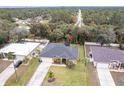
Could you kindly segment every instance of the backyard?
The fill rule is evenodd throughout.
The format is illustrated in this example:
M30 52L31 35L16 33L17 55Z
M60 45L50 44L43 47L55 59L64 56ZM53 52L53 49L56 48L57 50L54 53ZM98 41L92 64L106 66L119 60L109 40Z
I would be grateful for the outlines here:
M8 86L18 86L22 85L22 86L27 84L30 79L39 65L41 63L39 63L37 58L32 58L29 63L28 65L21 65L17 70L17 76L18 80L16 83L16 74L13 74L8 80L5 85Z
M82 86L90 85L88 86L93 85L99 85L97 76L95 68L93 68L92 64L88 62L86 64L86 59L84 57L84 50L83 46L77 45L71 45L74 47L78 47L79 51L79 59L74 69L69 69L65 67L58 67L54 66L50 67L49 71L52 71L54 73L56 80L54 82L50 83L48 81L48 73L46 76L42 85L47 86L62 86L60 85L69 86L80 86L84 85Z

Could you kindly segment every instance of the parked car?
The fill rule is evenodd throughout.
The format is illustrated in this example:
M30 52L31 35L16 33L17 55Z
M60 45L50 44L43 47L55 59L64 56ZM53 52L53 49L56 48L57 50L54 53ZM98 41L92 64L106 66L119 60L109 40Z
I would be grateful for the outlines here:
M17 68L22 64L22 61L20 60L15 63L17 64L14 64L14 67Z

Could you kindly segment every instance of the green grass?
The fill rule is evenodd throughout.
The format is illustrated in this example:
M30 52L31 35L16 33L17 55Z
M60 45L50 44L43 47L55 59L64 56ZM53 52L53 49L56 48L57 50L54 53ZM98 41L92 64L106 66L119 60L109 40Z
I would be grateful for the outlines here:
M65 67L58 67L52 66L49 71L50 71L54 72L56 80L54 82L50 83L48 83L48 73L47 76L46 76L44 81L43 84L44 85L58 86L62 85L67 86L65 85L70 86L76 85L79 86L85 85L83 86L88 85L89 85L87 81L87 79L88 75L86 71L86 67L84 63L86 63L82 60L84 60L84 50L83 46L77 45L71 45L74 47L78 47L79 51L79 57L80 59L77 63L74 69L69 69Z
M30 62L29 67L28 65L27 71L26 69L22 77L19 78L21 79L16 82L15 81L14 79L14 83L11 79L10 82L6 83L7 87L9 85L10 86L11 85L15 86L22 85L26 85L32 76L33 74L36 70L39 65L38 59L37 58L33 58ZM12 82L11 83L11 81L12 81Z

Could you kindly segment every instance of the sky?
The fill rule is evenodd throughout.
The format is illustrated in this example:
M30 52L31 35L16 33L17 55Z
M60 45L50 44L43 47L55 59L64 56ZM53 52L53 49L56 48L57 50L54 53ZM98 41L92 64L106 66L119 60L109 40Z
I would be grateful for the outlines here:
M0 6L124 6L124 0L0 0Z

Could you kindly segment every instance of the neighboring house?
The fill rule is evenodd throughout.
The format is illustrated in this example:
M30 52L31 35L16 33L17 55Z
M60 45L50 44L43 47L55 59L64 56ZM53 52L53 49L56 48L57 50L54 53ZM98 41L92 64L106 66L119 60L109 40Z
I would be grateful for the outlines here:
M7 55L9 52L13 52L13 53L16 57L16 59L18 59L22 60L30 54L31 54L33 50L37 48L40 44L41 43L28 42L24 42L22 43L13 43L9 44L1 49L0 48L0 53L2 53L5 59L6 57L7 59Z
M93 62L97 64L98 63L102 63L112 65L110 64L114 64L114 66L119 67L120 66L124 68L124 51L122 50L114 49L106 47L95 46L91 46L90 48L91 52L90 50L90 56L92 53L92 56Z
M62 59L62 62L66 60L70 60L74 62L78 59L78 49L76 48L71 47L67 46L66 46L63 44L55 44L51 43L47 45L41 53L40 56L42 57L49 58L53 58L57 57Z

